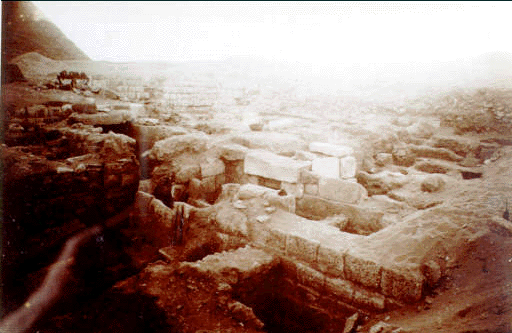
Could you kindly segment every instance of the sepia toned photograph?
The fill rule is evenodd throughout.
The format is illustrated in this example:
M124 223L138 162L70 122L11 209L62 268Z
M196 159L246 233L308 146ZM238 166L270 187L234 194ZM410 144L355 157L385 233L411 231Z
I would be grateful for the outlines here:
M512 333L512 50L510 21L512 2L444 1L27 1L2 1L1 143L0 332L11 333L281 333Z

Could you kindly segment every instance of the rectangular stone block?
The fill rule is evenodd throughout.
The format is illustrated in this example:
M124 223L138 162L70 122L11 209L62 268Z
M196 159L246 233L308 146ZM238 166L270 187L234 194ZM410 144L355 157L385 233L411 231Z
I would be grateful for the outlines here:
M321 243L318 249L317 264L320 270L330 275L338 277L344 277L344 255L343 250L334 249L324 246Z
M380 288L382 267L371 261L364 259L360 258L350 252L345 255L344 275L347 279L351 281L360 283L365 286L377 289Z
M323 291L325 284L325 277L322 273L315 270L315 269L311 268L306 265L299 263L295 266L297 267L297 274L298 282L303 285L313 288L318 291Z
M326 199L341 202L353 204L357 204L359 203L368 196L366 189L358 183L351 182L346 180L329 178L320 178L319 183L319 196Z
M235 161L242 160L244 159L246 154L249 149L241 145L236 144L232 143L234 144L225 144L220 147L221 152L220 155L222 158L228 161Z
M414 302L421 299L423 287L425 280L423 276L418 272L407 270L400 270L384 268L382 272L382 276L381 287L384 294L406 302Z
M356 174L357 163L355 157L351 156L347 156L347 157L340 158L339 162L340 164L339 171L340 169L339 177L343 179L354 178Z
M346 301L350 301L353 299L354 289L354 284L349 281L344 280L340 279L333 279L327 277L325 280L325 288L327 293L331 293L338 297L340 297Z
M331 178L340 178L340 159L336 157L318 157L312 161L312 172L322 177Z
M309 150L313 152L321 153L330 156L339 157L343 157L348 156L353 154L354 152L352 148L348 146L343 146L320 142L312 142L309 146Z
M286 254L299 260L313 264L316 263L317 259L318 249L320 244L318 241L304 238L298 235L288 234L287 243Z
M353 303L357 304L357 306L362 306L374 311L382 311L385 309L386 299L384 296L378 293L366 290L362 288L355 287L353 298Z
M270 229L266 239L265 242L265 246L274 250L278 251L282 253L286 253L287 245L287 235L278 230L272 229Z
M206 162L202 163L200 163L201 173L201 177L204 178L218 175L219 174L224 174L225 172L225 166L221 159L213 158L209 158Z
M312 195L318 195L318 185L316 184L304 184L304 190L305 194Z
M135 208L138 214L142 216L150 214L150 211L151 203L154 197L146 192L138 191L135 198Z
M309 169L311 166L311 162L307 161L298 161L266 151L256 150L248 153L245 158L244 163L244 173L252 175L255 175L271 179L293 183L297 183L299 179L299 172L303 169Z
M295 213L296 209L296 198L292 195L288 195L282 196L278 195L277 191L269 190L268 191L264 193L263 198L269 202L272 206L282 209L291 213Z

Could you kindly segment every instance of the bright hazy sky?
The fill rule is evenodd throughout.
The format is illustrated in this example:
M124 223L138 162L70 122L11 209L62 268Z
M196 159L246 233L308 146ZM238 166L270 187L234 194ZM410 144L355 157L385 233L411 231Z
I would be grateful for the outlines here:
M149 60L177 61L198 60L220 60L234 56L254 56L263 58L304 62L341 63L348 64L376 62L431 61L449 60L496 51L512 52L510 17L512 13L512 2L341 2L142 2L34 1L35 5L93 60L126 61Z

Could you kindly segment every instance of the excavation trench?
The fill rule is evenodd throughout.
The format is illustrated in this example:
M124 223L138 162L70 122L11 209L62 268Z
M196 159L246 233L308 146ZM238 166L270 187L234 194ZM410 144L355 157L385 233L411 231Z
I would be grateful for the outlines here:
M265 325L263 330L270 333L285 332L311 333L318 332L343 331L345 320L357 310L349 305L345 306L330 295L321 295L321 291L316 290L302 286L288 276L282 265L278 265L264 274L256 274L247 279L240 282L233 288L233 298L252 308L253 312Z

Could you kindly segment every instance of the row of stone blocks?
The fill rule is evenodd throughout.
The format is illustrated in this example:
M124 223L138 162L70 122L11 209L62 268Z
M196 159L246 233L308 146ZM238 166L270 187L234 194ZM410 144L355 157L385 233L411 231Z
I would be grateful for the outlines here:
M387 296L406 302L412 302L417 301L421 298L425 279L419 271L414 269L403 270L381 265L350 250L348 245L344 248L336 248L325 245L316 240L308 239L292 233L286 233L274 228L258 228L257 233L253 233L253 241L258 245L293 259L306 263L311 266L311 270L303 269L306 273L311 275L310 279L318 279L317 283L324 285L330 278L331 284L340 279L350 281L351 285L359 285ZM374 298L378 298L376 293L370 293Z

